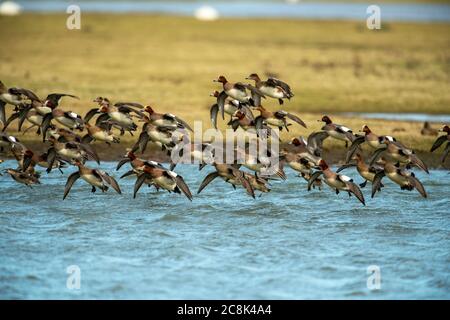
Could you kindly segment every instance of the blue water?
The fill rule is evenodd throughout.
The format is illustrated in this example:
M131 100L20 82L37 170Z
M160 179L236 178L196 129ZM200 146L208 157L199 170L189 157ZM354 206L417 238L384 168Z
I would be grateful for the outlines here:
M346 112L341 114L344 116L353 117L360 117L368 119L378 119L398 121L403 121L426 122L424 121L446 124L450 123L450 114L435 114L413 113L376 113L354 112Z
M279 1L261 2L255 2L195 1L191 2L169 1L130 1L115 1L111 2L101 1L62 1L18 1L26 11L65 12L69 4L79 4L83 12L108 12L121 13L125 12L174 14L192 16L196 9L207 3L218 10L220 15L224 17L238 17L242 18L255 17L288 18L333 19L367 20L366 8L372 3L363 4L359 3L325 3L303 2L292 4ZM450 21L450 5L442 4L380 4L382 21Z
M362 299L387 299L450 298L450 224L449 209L450 175L445 171L432 170L430 176L417 172L431 197L423 199L415 192L402 191L387 180L381 196L371 200L366 187L367 206L363 207L355 199L343 194L337 195L329 189L307 192L305 182L289 170L286 182L274 182L270 193L254 200L222 181L215 181L190 203L184 196L143 188L136 199L132 199L133 178L119 181L124 192L121 197L113 192L90 194L90 187L81 180L77 182L66 200L62 201L65 179L72 169L62 175L56 171L42 178L42 185L32 189L16 184L9 176L0 176L0 298L12 299L151 298L188 299L201 298L218 299L222 298L289 299L315 298ZM177 170L195 192L201 180L212 169L207 167L199 174L195 166L181 165ZM370 264L379 266L381 273L381 289L372 291L367 288L367 268ZM81 289L68 290L66 267L77 264L81 271ZM113 169L115 163L105 162L100 166L117 176L126 171L125 167L117 174ZM11 161L6 161L0 168L16 165ZM347 174L361 180L351 169Z

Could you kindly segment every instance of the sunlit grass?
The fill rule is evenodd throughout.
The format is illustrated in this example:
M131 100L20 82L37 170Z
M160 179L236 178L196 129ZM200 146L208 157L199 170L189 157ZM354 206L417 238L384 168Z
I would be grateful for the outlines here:
M256 72L263 76L274 75L290 83L296 96L281 108L300 115L309 125L308 131L292 125L290 133L283 135L286 139L299 134L306 135L320 126L316 120L324 113L333 115L342 111L450 113L450 97L449 83L450 73L450 24L402 23L383 24L382 31L371 31L365 28L365 22L276 20L221 20L214 22L202 22L189 18L140 15L82 14L82 30L69 32L65 26L67 15L27 14L16 17L0 17L0 62L0 77L7 85L28 87L42 96L51 92L67 92L79 95L81 100L64 100L63 107L83 114L93 107L92 99L98 96L109 96L113 101L126 100L150 104L158 111L175 113L188 121L201 120L209 127L209 106L214 102L209 93L220 87L211 81L222 73L232 81L243 81L248 74ZM364 122L368 124L378 133L390 134L397 126L406 130L394 134L419 150L427 150L433 138L418 137L421 124L344 118L335 115L335 120L358 130ZM263 102L271 111L280 108L275 100L268 100Z

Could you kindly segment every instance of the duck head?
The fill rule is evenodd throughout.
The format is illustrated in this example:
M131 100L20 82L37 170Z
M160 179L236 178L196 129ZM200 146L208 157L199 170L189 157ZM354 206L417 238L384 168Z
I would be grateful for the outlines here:
M319 121L324 122L327 124L331 124L332 122L332 120L326 115L324 115L321 119L321 120Z
M445 133L450 134L450 127L447 125L445 125L442 129L441 131L443 132L447 132Z
M151 106L147 105L146 107L145 105L144 111L150 114L151 116L154 112L154 111Z
M363 125L361 132L364 132L366 135L371 133L371 131L367 125Z
M260 80L259 76L255 73L250 74L248 77L244 78L247 80L260 81Z
M217 98L219 95L220 94L219 91L216 90L210 94L210 96L215 97Z
M108 113L108 109L109 109L107 105L102 105L99 109L100 112L103 113Z
M292 144L296 146L301 146L302 144L302 143L299 138L294 137L293 139L292 137L291 144Z
M31 157L35 154L30 150L28 149L24 152L24 156Z
M215 82L219 82L223 84L227 83L228 82L226 78L222 75L218 77L218 79L212 81Z
M245 118L245 114L242 111L238 110L233 114L233 117L235 117L241 120L241 119Z
M136 159L136 155L132 152L134 151L132 151L131 150L127 152L125 156L127 158L132 159L130 160L134 160Z
M327 170L329 167L327 163L326 164L325 160L321 159L319 162L318 166L319 166L322 171Z

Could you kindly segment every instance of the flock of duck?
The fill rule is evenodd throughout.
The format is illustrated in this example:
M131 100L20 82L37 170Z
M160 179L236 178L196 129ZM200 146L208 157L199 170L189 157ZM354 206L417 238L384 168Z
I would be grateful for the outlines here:
M179 130L192 131L191 127L182 119L170 113L158 113L153 107L134 102L111 102L108 98L98 97L92 101L98 104L83 117L60 106L62 98L79 99L71 94L52 93L41 99L33 91L23 88L8 88L0 80L0 121L3 127L0 137L0 153L6 155L10 152L18 162L17 168L3 169L17 182L30 186L40 184L41 174L37 171L37 167L45 168L48 173L55 169L61 171L71 165L77 170L68 176L63 197L67 197L74 183L80 178L92 186L92 193L99 189L104 192L111 188L121 195L121 189L116 179L103 170L86 166L86 160L93 160L100 164L100 160L91 142L97 141L105 144L120 143L120 136L140 131L135 144L118 163L117 170L126 164L130 169L120 177L135 176L134 198L143 184L171 192L183 194L191 201L193 196L183 177L173 171L177 163L171 163L169 167L151 159L139 157L146 149L148 143L155 144L169 153L182 138ZM205 177L198 190L199 194L213 179L220 178L234 188L241 186L250 196L255 197L255 191L265 193L270 191L269 181L275 179L286 180L284 167L289 166L307 181L307 189L316 188L321 189L323 182L337 193L342 191L354 196L365 206L364 196L360 188L364 188L369 180L372 186L371 197L382 190L385 176L404 190L417 190L425 199L427 195L424 187L411 170L415 167L428 173L427 166L414 152L392 136L375 134L367 125L362 126L361 134L355 134L351 129L333 122L327 115L318 120L325 123L320 131L311 133L307 138L295 137L279 149L279 167L275 174L266 177L262 172L268 165L265 157L250 155L248 147L235 149L235 153L242 155L243 163L225 163L207 162L215 169ZM289 126L297 124L306 128L306 124L297 116L282 110L270 111L262 106L263 99L270 98L277 99L280 105L294 97L290 85L273 77L264 81L255 73L245 79L254 81L254 85L240 82L231 83L223 75L214 81L220 83L222 89L211 94L217 101L210 108L211 125L217 129L218 118L225 119L225 113L230 117L228 124L233 130L256 130L276 128L289 131ZM328 138L344 141L348 149L344 164L334 172L322 157L322 144ZM14 120L18 122L18 131L28 131L34 127L48 146L47 151L41 154L24 145L18 138L6 132ZM450 150L450 128L446 124L440 131L445 132L432 144L431 153L446 143L441 161L444 162ZM200 161L200 170L207 165L203 151L208 144L203 142L201 146L190 145L191 157ZM354 166L364 182L358 185L351 178L339 172ZM374 151L369 159L364 159L361 147L364 143ZM5 111L7 106L13 106L8 119ZM31 125L23 130L24 123ZM254 112L260 113L255 118Z

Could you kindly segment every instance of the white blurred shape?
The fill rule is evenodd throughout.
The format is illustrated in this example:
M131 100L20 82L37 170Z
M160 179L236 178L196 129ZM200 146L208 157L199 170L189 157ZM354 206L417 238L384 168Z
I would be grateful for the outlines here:
M0 14L3 15L7 15L12 16L17 15L21 13L22 9L20 5L12 1L6 1L0 4Z
M286 2L292 4L298 3L301 1L299 0L286 0Z
M194 11L194 15L198 20L209 21L217 20L219 17L219 12L214 8L210 6L203 6Z

